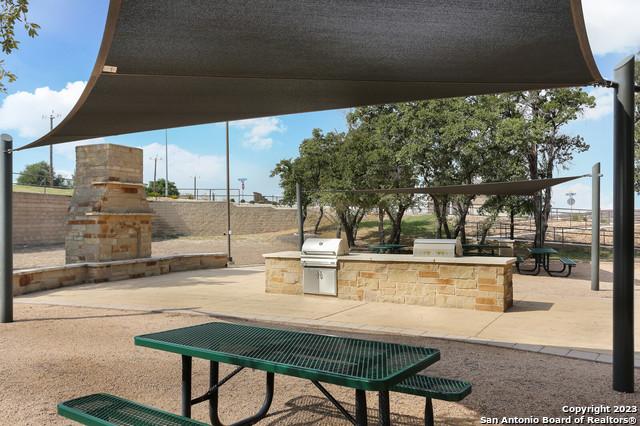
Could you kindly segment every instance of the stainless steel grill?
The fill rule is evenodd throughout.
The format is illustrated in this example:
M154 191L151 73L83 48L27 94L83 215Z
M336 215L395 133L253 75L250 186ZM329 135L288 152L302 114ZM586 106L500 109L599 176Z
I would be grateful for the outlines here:
M303 287L304 293L330 295L337 295L337 272L338 256L348 254L348 247L344 240L338 239L324 239L315 238L308 239L304 242L301 253L301 262L303 269Z
M414 239L413 255L420 257L453 257L462 256L462 247L460 241L455 239Z

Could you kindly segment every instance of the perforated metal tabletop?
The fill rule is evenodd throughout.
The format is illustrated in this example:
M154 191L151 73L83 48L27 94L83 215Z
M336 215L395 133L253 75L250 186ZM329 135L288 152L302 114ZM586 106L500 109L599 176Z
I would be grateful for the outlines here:
M157 349L189 356L313 380L345 386L357 389L376 391L385 390L434 363L440 359L440 353L437 349L303 332L226 323L215 322L206 324L149 334L135 337L135 345Z

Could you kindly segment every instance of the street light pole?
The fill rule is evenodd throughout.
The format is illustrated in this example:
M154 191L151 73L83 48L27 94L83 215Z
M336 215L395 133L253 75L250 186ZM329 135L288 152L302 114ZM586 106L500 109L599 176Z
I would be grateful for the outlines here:
M53 152L52 143L49 146L49 184L52 188L54 185L54 181L53 158ZM50 123L50 131L53 130L53 123L55 118L59 118L60 114L55 113L52 109L52 112L48 115L43 115L43 119L48 118Z
M168 131L169 130L165 129L165 157L166 161L165 166L165 189L164 194L167 199L169 195L168 187L169 183L169 175L168 168L169 170L168 161Z
M230 159L229 136L229 123L227 120L226 125L226 186L227 220L227 254L228 262L232 263L233 261L231 253L231 217L230 194Z

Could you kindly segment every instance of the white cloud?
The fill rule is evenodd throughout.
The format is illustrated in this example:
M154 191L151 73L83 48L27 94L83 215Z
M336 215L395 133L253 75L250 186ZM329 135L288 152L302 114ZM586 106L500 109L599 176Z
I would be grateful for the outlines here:
M609 53L619 53L636 54L640 49L640 24L638 20L640 13L640 1L636 0L583 0L583 11L589 40L593 53L597 55L603 55Z
M275 117L265 117L263 118L250 119L233 122L229 125L237 127L243 130L243 138L242 142L243 146L256 150L261 150L270 149L274 142L272 138L273 133L283 133L286 129L281 120Z
M586 109L580 119L583 120L597 120L611 114L613 110L613 90L605 87L597 87L590 90L589 94L595 98L595 107L590 109Z
M53 111L60 116L57 122L67 115L80 96L86 84L84 81L68 82L65 87L58 91L45 87L36 88L33 92L20 91L7 96L0 107L0 128L6 131L13 130L21 137L34 139L47 133L50 125L48 119L42 117L50 114Z
M203 188L219 187L225 175L225 160L223 156L209 155L198 155L176 145L168 144L169 166L169 180L175 182L179 188L193 188L193 175L197 176L198 183L198 187ZM144 182L153 181L154 163L153 159L156 155L163 160L158 161L157 170L157 179L164 178L166 168L165 148L164 144L157 143L153 143L141 147L144 152Z

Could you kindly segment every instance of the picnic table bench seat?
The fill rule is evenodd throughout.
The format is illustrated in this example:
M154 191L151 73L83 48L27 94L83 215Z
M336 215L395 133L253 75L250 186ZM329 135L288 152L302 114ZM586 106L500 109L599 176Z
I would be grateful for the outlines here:
M460 401L470 394L472 389L471 383L459 380L422 375L416 375L408 378L390 389L393 392L408 394L425 397L424 422L425 426L434 426L434 420L432 399L455 402Z
M77 398L58 404L58 414L69 419L85 425L94 426L103 426L110 425L119 426L124 425L147 426L204 426L208 424L161 410L109 394L99 393Z

